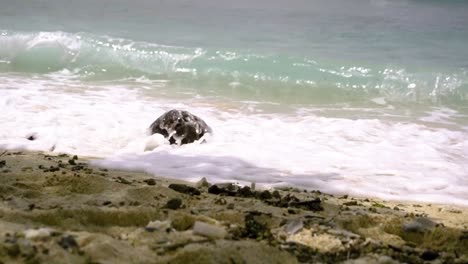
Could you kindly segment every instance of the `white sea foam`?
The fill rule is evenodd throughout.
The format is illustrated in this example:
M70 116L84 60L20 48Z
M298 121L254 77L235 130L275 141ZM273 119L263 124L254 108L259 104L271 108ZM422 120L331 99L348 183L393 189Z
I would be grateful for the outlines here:
M318 111L299 111L295 113L272 113L266 114L256 110L257 105L244 102L236 108L220 102L214 103L201 98L184 100L180 102L170 99L145 97L140 89L130 89L113 85L94 85L54 78L27 78L23 76L10 76L0 76L0 104L1 114L0 147L73 153L104 158L94 162L100 166L146 171L152 174L195 181L205 176L210 182L231 181L247 184L251 182L266 186L277 186L288 185L331 192L396 199L451 203L468 205L468 131L449 129L408 122L399 122L382 119L357 119L333 118L310 114ZM161 113L173 108L183 108L200 116L213 128L214 134L208 138L207 143L173 146L157 136L149 137L146 129ZM33 133L38 137L34 142L26 139ZM445 116L452 113L444 109Z

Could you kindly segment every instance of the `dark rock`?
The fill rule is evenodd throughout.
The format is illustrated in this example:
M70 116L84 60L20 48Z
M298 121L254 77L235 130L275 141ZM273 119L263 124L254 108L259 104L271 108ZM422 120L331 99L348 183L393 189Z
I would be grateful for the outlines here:
M201 193L199 190L193 187L183 184L170 184L168 187L173 190L181 193L193 195L200 195Z
M173 198L168 201L164 207L165 208L169 209L176 210L180 208L182 204L182 200L179 198Z
M6 167L6 161L5 160L1 160L0 163L0 168L4 167L5 165Z
M200 118L192 114L187 111L177 110L173 109L165 113L153 122L150 126L151 134L159 133L169 140L170 144L178 144L178 145L191 143L199 139L206 134L212 132L211 128Z
M37 139L37 134L35 133L33 133L26 136L27 141L28 140L33 141Z
M242 188L238 190L237 195L241 197L253 197L255 195L254 192L252 192L250 187L246 186L242 187Z
M231 183L226 183L228 184L215 184L209 187L208 189L208 193L219 195L236 196L239 187Z
M350 206L357 206L358 205L357 201L347 201L349 202L344 202L343 205Z
M104 201L102 205L105 206L110 205L113 203L110 201Z
M280 195L279 191L275 190L274 192L273 190L272 197L276 199L281 199L281 195Z
M272 198L272 194L267 190L264 191L260 193L259 194L258 196L260 200L268 200Z
M235 208L235 207L234 203L231 203L227 205L227 209L231 209L231 210Z
M420 258L426 261L430 261L434 260L439 257L439 253L435 251L429 250L427 250L423 252L420 257L422 257Z
M320 198L315 198L314 200L302 201L297 202L295 201L289 203L289 206L306 210L315 211L322 211L323 209L322 205L321 207L321 202Z
M75 160L73 159L71 159L67 162L71 165L76 165Z
M78 156L76 155L74 155L72 159L74 160L78 160Z
M78 245L76 241L73 236L69 235L61 238L58 243L62 248L67 249L71 249L78 248Z
M156 185L156 181L154 179L150 178L151 179L147 179L143 180L144 182L151 186Z

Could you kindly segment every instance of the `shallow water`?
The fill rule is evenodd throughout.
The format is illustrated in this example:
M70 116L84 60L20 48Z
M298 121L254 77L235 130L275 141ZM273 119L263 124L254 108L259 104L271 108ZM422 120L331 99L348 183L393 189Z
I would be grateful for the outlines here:
M421 201L468 204L468 139L467 77L468 5L462 1L293 1L287 4L277 1L234 2L206 0L196 3L185 1L83 1L72 3L48 0L29 4L0 0L0 102L1 116L0 147L73 153L104 158L99 165L141 170L160 175L195 180L205 177L210 181L235 181L269 186L288 185L339 193ZM215 131L204 144L172 146L160 139L148 136L147 128L159 115L173 108L187 109L203 118ZM32 134L37 140L26 140Z

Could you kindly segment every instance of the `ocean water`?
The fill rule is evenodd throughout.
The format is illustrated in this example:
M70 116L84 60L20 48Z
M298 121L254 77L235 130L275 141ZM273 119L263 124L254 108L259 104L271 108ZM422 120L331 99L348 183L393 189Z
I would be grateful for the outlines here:
M290 186L333 193L407 200L468 205L468 1L372 0L294 0L290 1L160 0L100 0L66 1L58 0L24 1L0 0L0 148L42 150L96 157L95 163L101 166L145 171L151 174L196 181L205 176L210 182L230 181L267 187ZM173 108L188 110L204 119L215 131L205 142L179 146L168 145L161 137L148 135L148 127L159 115ZM35 141L26 139L33 134Z

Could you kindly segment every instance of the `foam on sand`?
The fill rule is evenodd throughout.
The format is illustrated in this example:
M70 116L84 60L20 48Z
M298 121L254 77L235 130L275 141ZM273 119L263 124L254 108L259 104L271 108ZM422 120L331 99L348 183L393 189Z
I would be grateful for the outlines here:
M169 98L149 98L141 94L139 90L101 84L86 84L70 81L64 86L64 80L0 77L0 100L2 129L0 133L0 147L64 152L103 158L95 163L102 166L146 171L153 174L195 181L205 176L210 182L235 181L248 184L252 182L266 186L290 185L336 193L346 193L364 196L376 196L387 199L397 199L468 205L468 131L461 128L452 129L420 123L365 118L357 119L324 117L300 111L296 113L267 113L253 104L246 103L238 108L224 109L221 104L203 98L185 99L183 104ZM147 128L159 115L172 108L184 108L203 118L214 132L205 144L170 145L161 138L148 136ZM31 133L37 137L33 141L26 139ZM444 115L451 113L444 109Z

